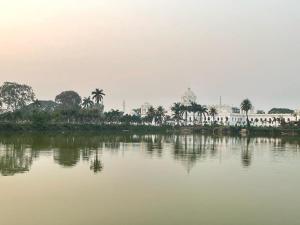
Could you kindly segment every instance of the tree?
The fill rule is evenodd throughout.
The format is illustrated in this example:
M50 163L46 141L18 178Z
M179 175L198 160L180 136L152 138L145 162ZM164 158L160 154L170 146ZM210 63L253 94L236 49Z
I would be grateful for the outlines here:
M41 107L41 102L37 99L36 98L32 104L33 108L37 109Z
M270 114L293 114L294 112L295 111L287 108L273 108L267 113Z
M185 124L186 126L187 124L187 120L188 106L186 106L182 104L180 104L180 109L181 115L186 115L184 116Z
M174 103L172 107L171 106L171 110L173 113L172 117L173 115L173 117L176 121L177 125L178 125L180 120L182 119L181 108L181 103Z
M155 108L151 106L148 110L147 114L146 121L151 122L154 120L155 120L156 116L156 112Z
M202 121L203 115L205 118L205 115L208 115L208 109L206 107L199 104L197 107L198 109L197 110L200 116L200 122L202 125Z
M215 117L218 113L216 108L215 107L211 107L209 110L209 115L212 116L213 120L213 125L215 122Z
M107 112L106 111L104 115L106 120L106 121L110 123L119 123L121 120L123 115L123 111L122 113L121 111L112 109L111 111Z
M80 107L81 102L81 98L79 94L77 92L73 91L64 91L55 97L55 102L62 105L61 106L65 109L75 109Z
M241 104L241 108L244 112L245 110L246 115L247 125L248 129L250 127L250 123L248 115L248 113L253 107L251 101L248 99L244 99Z
M104 91L101 89L101 90L97 88L96 90L92 92L92 99L95 99L95 101L98 105L103 99L103 98L105 95Z
M94 102L92 100L90 96L89 97L85 97L82 102L82 106L84 109L91 108L89 107L93 106Z
M165 116L165 109L161 106L159 106L156 110L155 112L156 116L155 115L157 122L161 125L163 123Z
M2 105L5 105L8 110L14 111L21 108L34 101L35 95L32 88L29 86L24 84L20 84L12 82L5 82L0 88L0 103L1 101Z
M103 166L101 162L98 157L98 148L96 148L95 156L94 160L91 161L90 170L92 170L95 174L102 171L103 167Z
M191 104L189 108L190 108L190 110L193 114L193 122L195 126L195 113L197 113L199 108L199 105L195 102L191 102Z

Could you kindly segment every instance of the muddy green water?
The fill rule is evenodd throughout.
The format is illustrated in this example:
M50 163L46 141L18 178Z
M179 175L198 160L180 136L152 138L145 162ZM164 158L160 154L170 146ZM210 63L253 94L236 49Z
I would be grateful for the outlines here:
M70 135L18 135L0 135L0 224L7 225L172 225L278 225L300 225L300 139L260 138L218 137L190 135L185 136L135 135Z

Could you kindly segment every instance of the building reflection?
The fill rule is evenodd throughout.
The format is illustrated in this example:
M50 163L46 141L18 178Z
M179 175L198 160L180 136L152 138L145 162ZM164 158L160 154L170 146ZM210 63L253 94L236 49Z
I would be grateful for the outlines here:
M191 135L92 135L94 134L86 135L79 134L67 135L41 135L26 134L22 135L0 135L0 172L2 176L11 176L17 174L28 172L35 160L38 160L42 155L48 157L53 157L53 162L63 167L73 167L84 161L89 163L89 168L91 172L98 174L103 171L102 155L107 152L110 154L117 154L120 152L125 155L127 151L141 152L144 156L159 158L171 156L176 161L180 162L189 173L196 164L213 160L222 161L223 156L235 154L240 154L241 165L246 168L253 166L253 156L255 152L260 150L269 149L274 157L283 157L287 154L300 154L300 139L294 138L265 138L255 137L251 138L231 137L225 136L221 137L215 136Z

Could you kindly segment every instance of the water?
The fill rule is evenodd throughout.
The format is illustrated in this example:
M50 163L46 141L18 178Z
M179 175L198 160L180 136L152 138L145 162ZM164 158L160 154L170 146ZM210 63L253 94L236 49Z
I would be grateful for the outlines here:
M182 136L138 135L111 136L83 135L31 135L0 135L0 217L1 225L97 225L101 224L108 225L200 225L277 225L298 225L300 220L299 208L300 204L300 139L252 138L227 137L217 138L193 135Z

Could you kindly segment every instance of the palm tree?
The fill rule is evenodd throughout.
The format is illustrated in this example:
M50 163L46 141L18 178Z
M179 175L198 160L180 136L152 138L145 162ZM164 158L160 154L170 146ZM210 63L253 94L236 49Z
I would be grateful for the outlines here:
M83 100L82 104L83 108L85 108L86 109L91 107L92 105L93 107L94 102L92 100L90 96L89 97L85 97Z
M171 106L171 110L173 113L173 117L176 121L178 126L180 120L182 119L181 108L181 103L174 103L172 107Z
M247 119L247 125L248 129L250 127L250 123L248 115L248 113L253 107L251 101L248 99L246 99L242 101L241 105L241 109L244 111L245 111Z
M97 104L98 104L102 101L104 96L105 96L104 92L101 88L101 90L97 88L96 90L92 92L93 97L92 98L93 100L94 98Z
M156 116L155 116L159 124L161 125L165 117L165 109L161 106L159 106L156 110L155 112Z
M191 105L189 107L190 111L193 112L193 122L195 126L195 113L198 112L198 106L199 106L196 102L192 102L190 103Z
M213 120L213 125L215 122L215 117L218 113L216 108L215 107L211 107L209 110L209 115L212 116Z
M203 117L202 116L206 117L204 116L208 115L208 109L206 107L199 104L198 105L198 110L197 110L200 116L200 122L202 126L202 119Z
M187 120L188 106L186 106L182 104L180 106L180 110L182 115L186 115L184 116L185 124L186 126L187 124Z
M147 118L148 122L153 122L151 121L155 120L156 114L155 108L151 106L148 110L147 114Z

